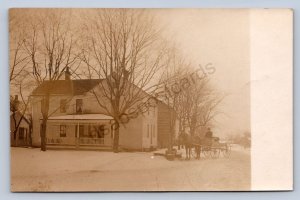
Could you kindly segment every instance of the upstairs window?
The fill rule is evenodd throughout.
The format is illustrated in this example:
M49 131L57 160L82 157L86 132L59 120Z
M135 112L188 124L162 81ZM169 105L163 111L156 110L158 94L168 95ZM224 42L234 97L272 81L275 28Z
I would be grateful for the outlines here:
M76 99L76 113L78 114L82 114L83 110L83 99Z
M62 113L66 113L67 107L67 100L65 99L61 99L60 102L60 112Z

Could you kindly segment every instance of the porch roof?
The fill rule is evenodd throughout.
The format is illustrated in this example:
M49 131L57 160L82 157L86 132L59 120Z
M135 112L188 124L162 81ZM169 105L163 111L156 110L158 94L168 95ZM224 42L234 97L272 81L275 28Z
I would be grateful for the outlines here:
M48 118L48 120L110 120L114 119L110 116L103 114L79 114L77 115L69 115L53 116Z

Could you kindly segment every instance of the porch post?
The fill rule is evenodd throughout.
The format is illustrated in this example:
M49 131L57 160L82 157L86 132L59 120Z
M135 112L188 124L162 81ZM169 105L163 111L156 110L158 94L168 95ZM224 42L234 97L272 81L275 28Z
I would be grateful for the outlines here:
M78 138L79 130L79 121L76 126L76 130L77 129L75 137Z
M77 129L75 137L75 144L76 148L79 148L79 126L80 126L78 121L76 128Z

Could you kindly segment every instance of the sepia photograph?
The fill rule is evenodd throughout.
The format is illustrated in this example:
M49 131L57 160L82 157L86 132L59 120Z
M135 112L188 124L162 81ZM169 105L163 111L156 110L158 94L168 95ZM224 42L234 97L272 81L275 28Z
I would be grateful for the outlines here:
M14 8L9 10L10 114L11 192L100 192L123 191L252 191L251 182L252 155L251 92L251 38L250 21L251 9L91 9L54 9Z

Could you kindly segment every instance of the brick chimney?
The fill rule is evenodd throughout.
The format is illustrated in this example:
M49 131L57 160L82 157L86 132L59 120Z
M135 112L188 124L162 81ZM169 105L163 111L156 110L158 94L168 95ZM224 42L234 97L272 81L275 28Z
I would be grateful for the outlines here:
M65 80L71 80L71 74L69 68L70 67L66 67L65 74Z

